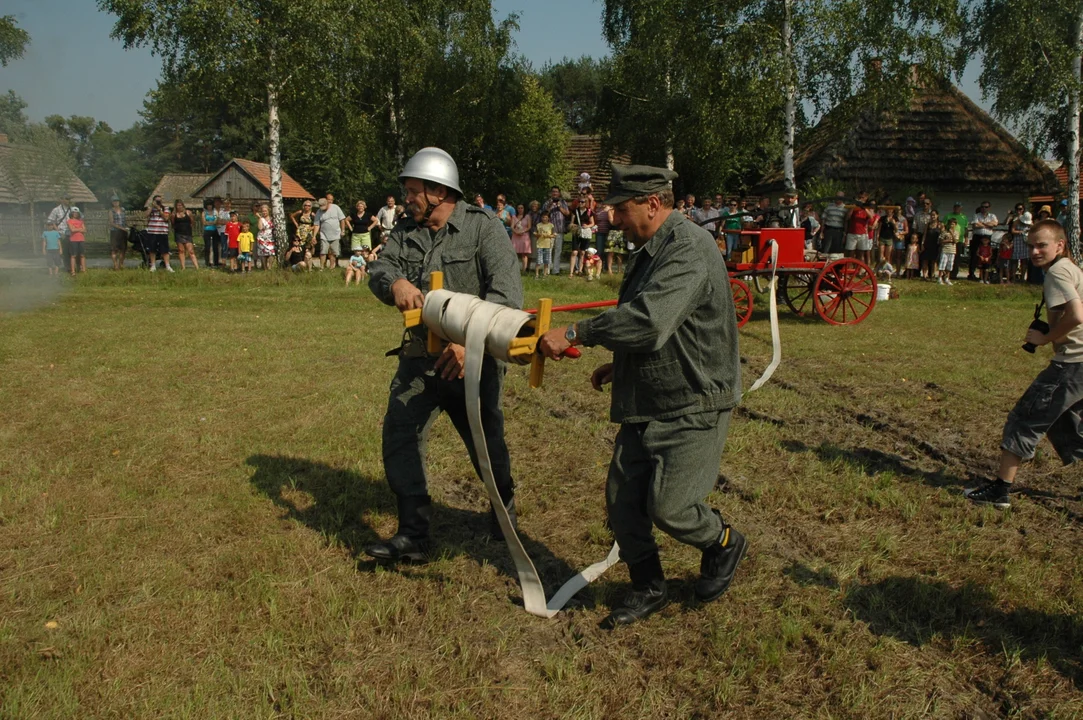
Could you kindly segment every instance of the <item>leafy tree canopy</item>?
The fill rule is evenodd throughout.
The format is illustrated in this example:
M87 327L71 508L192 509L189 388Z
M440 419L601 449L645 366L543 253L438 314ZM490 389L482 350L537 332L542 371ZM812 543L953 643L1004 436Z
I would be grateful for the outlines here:
M6 67L11 61L22 57L26 47L30 42L30 36L26 31L18 27L15 16L10 15L0 16L0 67Z
M552 96L557 107L562 114L566 128L577 134L595 134L598 130L598 107L609 68L609 61L583 56L575 60L566 58L559 62L546 64L539 74L540 85Z

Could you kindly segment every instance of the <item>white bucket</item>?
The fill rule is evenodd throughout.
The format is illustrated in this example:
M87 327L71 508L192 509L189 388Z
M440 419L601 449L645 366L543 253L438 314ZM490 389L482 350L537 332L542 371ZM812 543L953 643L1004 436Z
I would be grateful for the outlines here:
M877 284L877 301L888 301L890 297L891 285L889 284Z

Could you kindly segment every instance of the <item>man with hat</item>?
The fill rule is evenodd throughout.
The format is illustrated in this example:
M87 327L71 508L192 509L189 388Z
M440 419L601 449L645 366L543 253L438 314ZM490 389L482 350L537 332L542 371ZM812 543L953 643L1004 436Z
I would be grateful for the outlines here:
M70 196L66 195L59 199L58 205L51 210L47 217L46 222L55 226L61 235L61 241L62 259L65 267L68 265L70 256L70 245L68 228L67 223L70 208L72 204Z
M321 270L329 267L333 269L338 268L337 259L341 254L341 237L345 233L347 217L342 210L334 201L334 197L331 192L327 192L326 196L318 201L319 209L316 214L315 221L319 229L319 249L322 259Z
M596 390L613 383L610 420L620 425L607 478L606 497L610 523L631 576L632 590L604 622L610 627L640 620L668 604L668 591L652 529L654 525L678 540L701 550L701 574L694 591L701 603L716 599L728 588L748 543L703 501L715 486L731 413L741 395L736 317L726 266L710 234L674 210L673 171L647 166L614 164L606 204L613 207L611 222L635 247L620 289L618 306L593 318L549 331L538 343L546 357L557 360L570 345L601 346L613 351L613 361L596 369L590 380Z
M382 301L402 311L421 308L432 271L443 271L445 289L477 296L483 300L519 309L523 299L518 259L501 222L489 211L464 202L455 161L443 150L431 147L420 150L408 161L399 178L404 187L407 217L392 228L383 250L370 267L369 289ZM406 332L401 347L393 351L400 359L392 382L382 432L383 463L389 484L398 501L398 530L390 540L365 547L366 554L383 561L425 561L430 548L429 528L432 511L424 463L428 431L441 411L446 412L466 445L476 472L481 475L468 424L463 376L465 348L451 342L436 356L427 354L425 327L420 325ZM482 363L480 393L482 422L493 475L501 497L514 523L515 512L509 454L504 438L501 402L505 365L486 354ZM490 513L490 532L495 538L503 539L494 513Z
M780 221L780 227L787 228L798 228L801 226L800 221L799 197L797 191L792 189L787 189L781 198L778 212Z

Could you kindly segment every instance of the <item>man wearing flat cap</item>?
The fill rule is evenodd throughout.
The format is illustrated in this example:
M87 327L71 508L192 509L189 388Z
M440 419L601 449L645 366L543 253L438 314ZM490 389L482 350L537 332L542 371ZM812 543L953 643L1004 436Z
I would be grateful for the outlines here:
M703 501L715 486L731 413L741 395L736 315L724 260L710 234L674 210L673 171L647 166L614 164L606 204L613 206L611 222L635 247L621 287L617 307L590 319L548 332L539 343L546 357L557 360L570 345L601 346L613 351L613 361L596 369L590 380L596 391L612 382L611 420L620 425L608 474L606 495L609 520L632 580L632 589L604 622L608 627L635 622L667 605L668 592L652 528L656 526L679 541L702 550L701 573L694 590L701 603L717 599L728 587L746 550L746 540Z

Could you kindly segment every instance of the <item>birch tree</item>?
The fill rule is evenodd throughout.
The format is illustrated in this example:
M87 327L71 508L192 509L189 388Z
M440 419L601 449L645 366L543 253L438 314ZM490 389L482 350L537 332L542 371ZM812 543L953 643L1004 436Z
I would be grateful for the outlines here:
M1068 235L1073 254L1078 259L1081 251L1079 219L1080 163L1080 58L1083 53L1083 3L1078 0L966 0L972 30L967 49L981 57L980 86L984 95L992 99L994 115L1013 125L1038 153L1052 153L1064 160L1068 168Z
M277 247L284 250L287 244L286 221L282 197L281 120L283 106L293 104L313 80L331 72L341 58L359 54L371 38L366 25L343 30L340 17L372 14L375 4L353 0L199 0L98 0L99 8L118 16L112 34L128 47L148 47L162 60L165 77L182 77L218 97L248 96L239 86L262 87L267 115L267 146L271 178L271 204ZM338 88L328 87L327 93L336 93Z
M636 151L645 138L676 138L678 161L682 174L701 181L718 174L705 166L757 173L765 163L783 163L787 183L793 183L793 137L806 124L805 109L820 115L860 92L869 104L904 101L913 63L922 65L930 72L949 76L961 71L964 60L958 41L964 22L956 0L718 0L706 3L689 0L606 0L605 18L607 39L614 50L614 92L626 99L610 105L607 129L615 135L616 143ZM710 117L715 122L691 127L700 146L681 142L690 118ZM618 113L627 113L630 124L613 118Z

